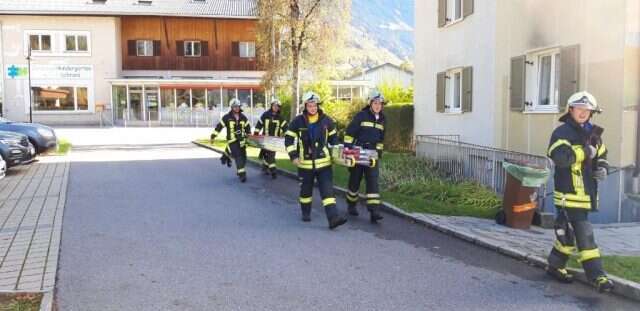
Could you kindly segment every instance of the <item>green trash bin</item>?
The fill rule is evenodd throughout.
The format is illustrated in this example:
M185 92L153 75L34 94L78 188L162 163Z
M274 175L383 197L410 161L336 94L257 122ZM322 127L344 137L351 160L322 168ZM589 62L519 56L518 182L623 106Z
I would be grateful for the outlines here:
M503 166L507 173L503 202L504 221L506 225L515 228L524 229L528 229L532 222L537 204L537 189L541 186L546 183L550 174L550 170L545 167L537 167L529 163L523 162L512 162L504 161ZM496 219L500 218L497 215Z

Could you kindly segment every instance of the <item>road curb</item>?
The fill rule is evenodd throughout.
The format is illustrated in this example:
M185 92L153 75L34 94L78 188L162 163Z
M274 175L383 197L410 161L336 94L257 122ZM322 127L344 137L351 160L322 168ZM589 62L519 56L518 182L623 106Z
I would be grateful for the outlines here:
M460 232L431 220L416 217L405 211L387 202L382 202L381 209L387 213L421 224L427 227L443 233L471 243L490 250L495 251L501 254L518 260L525 261L538 268L545 269L547 265L547 260L536 254L527 253L520 250L493 244L492 242L484 239L482 237L464 232ZM640 284L614 276L609 276L611 280L615 283L614 294L640 302ZM591 287L593 286L587 279L584 271L576 269L568 268L574 275L576 280ZM277 168L277 170L280 174L297 180L297 175L293 173ZM193 141L194 144L213 151L222 154L222 151L210 146L197 142ZM344 196L346 195L347 189L338 186L334 186L334 190ZM248 163L259 167L261 164L252 160L248 159Z
M42 299L39 311L49 311L53 310L53 306L54 296L53 290L51 290L44 293Z

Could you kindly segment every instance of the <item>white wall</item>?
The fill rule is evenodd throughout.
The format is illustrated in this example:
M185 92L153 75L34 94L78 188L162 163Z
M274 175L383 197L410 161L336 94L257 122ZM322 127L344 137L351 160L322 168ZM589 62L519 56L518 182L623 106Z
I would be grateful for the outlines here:
M478 144L493 146L497 144L496 130L495 83L495 23L496 1L475 1L473 14L459 22L443 28L437 28L437 1L416 1L416 22L415 93L415 131L417 135L437 135L448 134L461 135L461 140ZM447 69L462 66L473 66L473 109L471 113L457 114L436 113L436 73Z
M4 63L2 68L5 94L4 115L10 119L23 121L28 119L28 80L15 80L7 79L5 68L7 64L26 65L25 52L25 30L61 31L88 31L90 35L90 56L33 56L31 65L91 65L93 69L93 78L86 81L89 87L89 112L34 112L34 121L53 124L85 124L98 122L97 115L93 113L95 102L110 103L110 88L105 79L118 77L120 66L120 55L118 19L114 17L76 17L54 16L0 16L0 23L2 23L2 50ZM64 84L65 80L57 80L50 82ZM32 80L37 81L39 77L32 75Z
M384 65L373 70L367 72L363 75L358 75L351 78L351 80L365 80L370 81L372 86L379 86L382 84L392 84L399 83L402 87L407 88L413 86L413 75L403 70L397 68L390 65Z
M561 1L547 0L513 0L499 2L497 17L496 79L499 83L495 85L497 99L495 103L499 108L501 123L496 128L503 128L501 140L502 147L512 150L536 154L545 154L551 133L560 123L556 120L565 112L541 114L531 114L509 111L509 88L510 58L536 49L574 45L580 45L579 89L588 91L596 97L604 112L594 118L594 122L605 128L604 138L609 148L609 158L613 165L629 165L628 157L623 157L621 136L623 131L630 130L622 128L623 105L624 101L625 67L624 59L625 41L625 0L565 0Z

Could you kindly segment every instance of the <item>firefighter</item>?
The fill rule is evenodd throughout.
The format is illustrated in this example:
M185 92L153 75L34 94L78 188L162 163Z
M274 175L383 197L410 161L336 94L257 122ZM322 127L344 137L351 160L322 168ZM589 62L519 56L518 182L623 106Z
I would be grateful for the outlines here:
M278 99L273 99L269 110L264 112L257 123L254 130L254 135L260 135L278 137L283 136L287 128L287 121L280 114L281 104ZM260 151L259 157L262 161L262 165L263 171L267 174L271 174L272 178L276 179L276 152L264 149Z
M250 131L250 124L246 116L243 114L242 105L238 99L234 98L229 103L231 110L227 114L223 116L221 120L216 126L211 136L212 142L224 127L227 129L227 146L225 147L225 151L221 159L223 165L231 166L231 159L236 161L237 174L241 182L246 182L247 181L245 166L247 158L246 149L246 138Z
M330 230L346 223L346 219L338 214L335 197L333 193L332 168L332 162L329 143L334 146L337 142L337 132L333 120L319 109L320 99L314 92L308 92L303 95L304 112L292 120L285 135L285 146L291 160L298 168L298 174L301 184L299 200L302 214L302 221L307 222L311 221L312 193L315 179L317 180Z
M344 144L345 148L357 147L372 150L377 150L380 159L384 147L383 143L385 131L385 117L382 111L384 103L384 97L378 91L373 91L368 100L368 105L358 113L355 116L348 126L344 138ZM373 161L371 167L363 165L356 165L349 169L350 174L347 194L348 214L355 216L359 215L356 207L359 197L358 192L362 178L365 177L366 187L366 200L367 208L370 214L370 222L376 223L383 218L379 213L379 207L381 203L378 181L379 171L379 162Z
M565 269L567 261L577 247L579 258L587 277L601 293L613 290L614 285L603 269L600 251L595 242L592 226L588 219L589 212L597 210L598 202L598 183L606 178L608 173L607 150L602 138L603 129L591 122L592 114L601 112L594 96L586 92L577 92L568 99L568 112L560 118L562 125L555 129L551 137L548 154L555 164L554 183L554 203L557 209L555 229L556 241L548 259L547 274L564 283L571 283L574 277Z

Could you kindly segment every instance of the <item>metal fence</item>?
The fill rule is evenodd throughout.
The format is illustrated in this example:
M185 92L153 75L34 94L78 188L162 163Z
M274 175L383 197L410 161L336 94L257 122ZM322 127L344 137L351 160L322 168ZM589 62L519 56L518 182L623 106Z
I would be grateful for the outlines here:
M504 195L504 189L507 173L503 167L503 162L508 162L524 164L535 167L553 169L553 163L548 157L539 156L466 143L460 141L457 135L440 135L436 136L426 135L416 136L416 155L431 160L440 174L454 181L475 181L491 189L500 195ZM543 204L547 186L545 183L537 192L538 202Z

